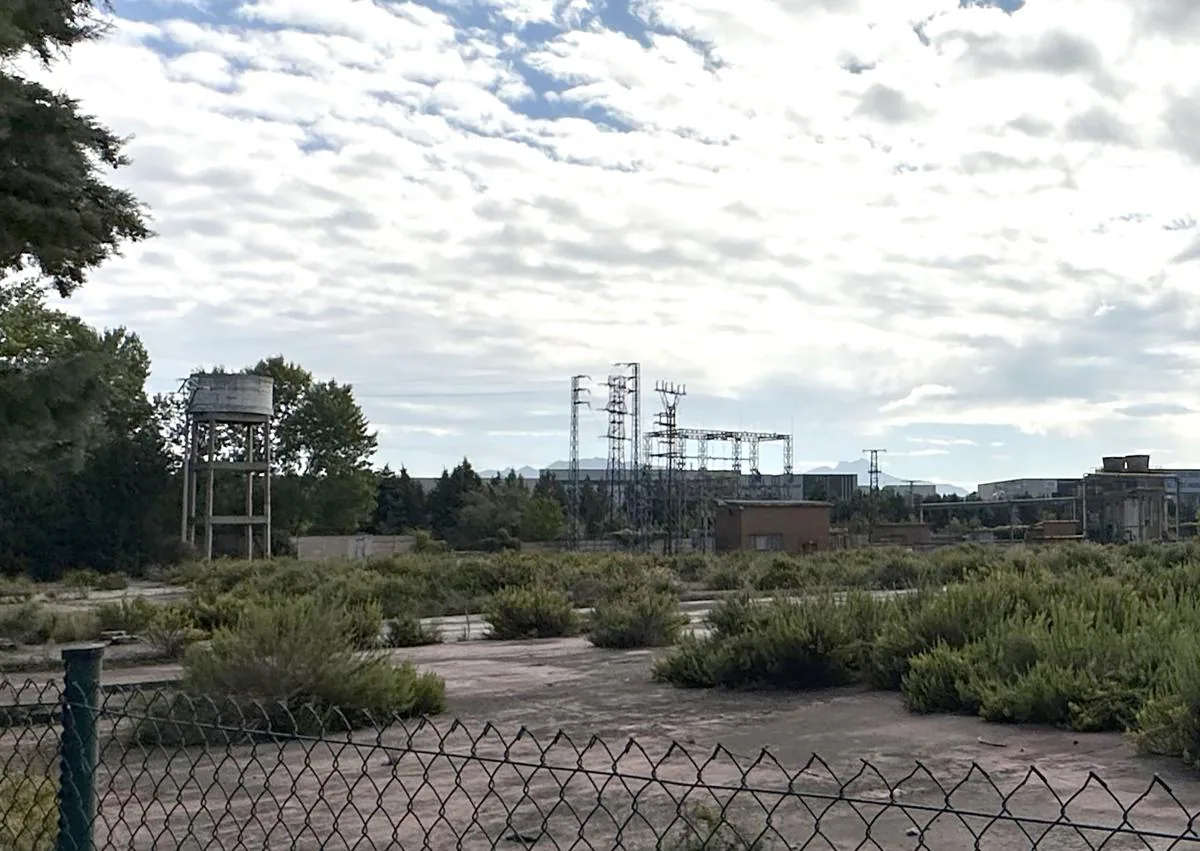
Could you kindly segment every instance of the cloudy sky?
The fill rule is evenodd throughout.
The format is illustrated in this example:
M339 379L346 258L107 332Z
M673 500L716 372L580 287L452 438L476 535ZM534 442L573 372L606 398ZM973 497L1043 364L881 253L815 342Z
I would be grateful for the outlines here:
M117 24L106 41L80 48L50 76L121 134L131 134L134 165L119 176L150 205L159 237L105 267L70 304L90 321L138 330L156 360L152 390L168 390L196 364L240 365L280 352L324 376L353 382L381 437L381 459L428 474L466 454L481 467L547 463L567 455L568 376L586 372L601 381L614 361L641 360L647 379L687 383L681 425L795 432L797 468L858 457L863 447L887 447L890 472L967 484L1005 476L1077 474L1104 453L1151 451L1157 464L1200 466L1200 299L1200 70L1195 61L1200 5L1191 0L953 0L116 0ZM583 455L603 455L601 418L584 415Z

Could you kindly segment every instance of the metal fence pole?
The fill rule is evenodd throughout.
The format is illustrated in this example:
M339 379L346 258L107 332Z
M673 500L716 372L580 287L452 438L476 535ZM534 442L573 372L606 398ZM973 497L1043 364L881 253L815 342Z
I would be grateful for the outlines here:
M95 773L98 761L97 717L104 645L89 645L61 651L65 670L62 709L60 760L61 780L59 802L59 831L57 851L93 851L93 825L96 813Z

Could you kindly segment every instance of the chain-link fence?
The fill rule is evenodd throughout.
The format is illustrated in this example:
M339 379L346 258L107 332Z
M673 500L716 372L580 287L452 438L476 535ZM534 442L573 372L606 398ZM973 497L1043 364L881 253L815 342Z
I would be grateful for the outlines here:
M864 761L851 771L838 770L814 755L805 765L783 765L766 750L754 757L717 749L575 739L562 733L545 739L523 729L470 728L452 720L391 721L350 732L344 715L312 707L296 713L282 707L190 698L168 687L129 690L103 689L83 658L61 686L0 684L4 736L0 790L0 849L18 851L50 849L269 849L280 848L431 849L655 849L731 851L809 848L1049 849L1197 847L1194 814L1156 777L1138 797L1118 795L1094 773L1070 791L1058 788L1036 769L996 778L976 765L954 778L938 777L918 763L903 776L886 776Z

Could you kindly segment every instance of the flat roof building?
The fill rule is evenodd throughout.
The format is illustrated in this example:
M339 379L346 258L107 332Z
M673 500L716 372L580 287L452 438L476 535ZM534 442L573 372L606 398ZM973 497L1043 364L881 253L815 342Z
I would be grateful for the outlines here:
M799 553L830 550L834 547L831 526L831 503L811 500L770 501L730 500L718 502L713 518L714 548L717 553L744 551Z

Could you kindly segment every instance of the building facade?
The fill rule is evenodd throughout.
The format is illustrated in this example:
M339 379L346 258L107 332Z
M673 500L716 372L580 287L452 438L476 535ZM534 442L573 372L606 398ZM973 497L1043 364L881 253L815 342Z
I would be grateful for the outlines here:
M981 501L1001 501L1025 497L1040 498L1065 498L1077 495L1081 483L1081 479L1045 478L1023 478L977 484L977 495Z
M834 546L831 525L831 503L806 500L778 501L731 500L718 502L713 518L714 548L717 553L740 551L799 553L830 550Z

